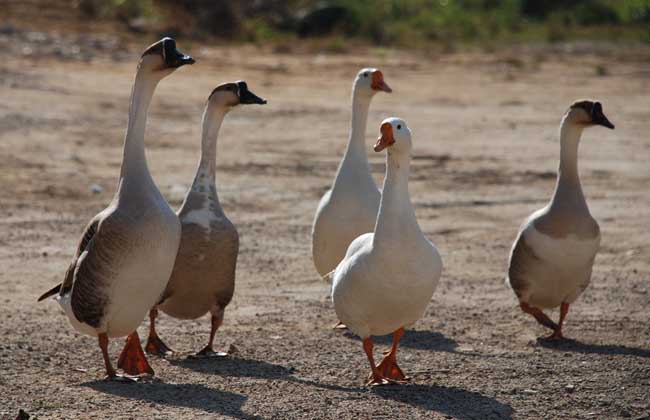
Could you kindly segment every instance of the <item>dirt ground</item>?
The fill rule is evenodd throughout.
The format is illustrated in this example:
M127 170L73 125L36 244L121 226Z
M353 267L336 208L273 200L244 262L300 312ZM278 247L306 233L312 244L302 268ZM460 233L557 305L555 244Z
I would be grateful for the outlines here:
M267 106L236 109L227 118L219 137L217 178L220 199L241 236L236 293L217 338L217 347L233 354L220 360L192 361L185 356L206 344L209 318L187 322L160 316L159 332L179 354L167 360L151 358L156 380L138 384L105 383L101 354L94 339L75 333L55 302L35 303L38 295L61 280L86 221L109 202L116 187L131 84L139 49L154 38L124 45L110 33L88 36L26 31L7 25L0 27L0 332L0 418L13 419L21 408L40 419L222 418L243 419L619 419L650 419L650 165L650 54L646 49L524 48L498 53L459 53L428 57L397 50L371 50L339 55L282 52L252 46L224 47L179 42L179 48L197 58L197 65L182 69L162 82L151 106L146 136L147 157L153 177L174 208L179 206L197 165L201 112L208 93L221 81L245 79L253 91L270 100ZM399 356L402 368L414 378L408 386L363 387L368 366L358 338L330 328L336 320L326 285L314 271L310 254L310 226L319 199L332 181L349 132L351 80L361 66L379 66L395 93L377 95L371 107L367 136L373 171L379 183L383 176L383 155L375 155L369 146L383 118L397 115L407 120L413 132L414 149L411 192L421 227L442 252L445 270L424 318L405 334ZM558 123L571 101L585 97L599 98L616 131L594 128L585 132L580 151L580 168L585 194L602 231L602 247L595 264L591 286L571 309L565 332L571 339L557 345L536 339L548 333L522 312L503 280L510 247L522 219L550 199L559 154ZM123 340L113 340L109 349L115 361ZM388 346L389 337L378 338L378 351Z

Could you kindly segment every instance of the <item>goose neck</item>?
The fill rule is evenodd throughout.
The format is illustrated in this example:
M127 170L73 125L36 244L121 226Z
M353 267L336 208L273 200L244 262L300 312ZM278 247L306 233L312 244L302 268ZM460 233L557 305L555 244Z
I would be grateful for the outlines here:
M144 137L148 111L154 92L159 80L153 77L139 67L132 90L129 109L128 124L124 144L121 178L141 177L143 175L148 173L144 144Z
M213 182L215 181L216 163L217 141L219 131L228 109L226 106L221 106L208 104L204 112L202 119L202 136L200 158L197 176L201 175Z
M386 174L383 186L382 195L375 230L374 241L381 242L390 242L405 236L409 236L420 232L410 198L409 188L410 158L409 153L392 153L389 149L386 161Z
M350 136L346 152L346 158L352 158L357 164L365 162L367 165L367 159L365 147L365 133L367 125L368 113L371 100L371 96L361 93L355 89L352 96L352 110Z
M561 124L560 135L560 160L557 177L557 181L552 203L554 207L561 206L576 201L584 201L581 186L578 169L578 150L580 138L584 127L569 121L565 118Z

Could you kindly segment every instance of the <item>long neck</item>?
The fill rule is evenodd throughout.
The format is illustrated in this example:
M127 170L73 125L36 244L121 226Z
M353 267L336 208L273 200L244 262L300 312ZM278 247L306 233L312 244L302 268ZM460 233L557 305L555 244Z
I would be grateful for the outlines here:
M578 147L583 127L570 121L565 117L561 124L560 135L560 142L561 146L560 155L560 162L557 177L557 182L551 205L556 208L584 202L584 198L581 187L578 170Z
M202 135L200 159L194 181L192 185L192 191L206 194L213 195L218 205L218 199L216 191L216 159L217 139L220 128L228 110L225 106L215 105L209 103L206 107L202 119Z
M122 166L121 171L121 178L128 180L130 178L138 178L144 174L149 174L145 155L144 142L144 135L148 109L155 89L159 80L151 77L143 70L139 67L132 90L129 112L127 131L125 137Z
M375 230L374 241L379 242L398 238L414 233L421 232L411 203L408 184L410 169L410 157L408 153L392 153L388 152L386 163L386 172Z
M217 139L220 128L227 112L227 108L223 106L215 106L209 103L204 112L202 120L202 131L201 152L199 165L196 176L201 175L213 182L215 181Z
M369 168L365 144L365 134L367 122L369 105L372 97L359 93L355 87L352 96L352 115L350 135L345 153L338 170L337 179L344 174L348 174L357 178L365 172L368 176L370 172Z

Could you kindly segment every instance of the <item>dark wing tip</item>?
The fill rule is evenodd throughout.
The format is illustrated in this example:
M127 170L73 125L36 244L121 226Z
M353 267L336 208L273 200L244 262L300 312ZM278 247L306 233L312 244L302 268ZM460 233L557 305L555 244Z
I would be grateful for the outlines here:
M57 285L48 291L46 292L37 299L37 302L39 302L52 296L59 293L62 284L59 284Z

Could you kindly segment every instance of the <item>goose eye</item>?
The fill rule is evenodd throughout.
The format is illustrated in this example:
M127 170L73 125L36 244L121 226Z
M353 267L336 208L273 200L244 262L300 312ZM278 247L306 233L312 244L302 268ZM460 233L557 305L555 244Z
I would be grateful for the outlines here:
M363 75L366 79L368 77L368 73L366 72L364 72Z
M401 129L401 124L398 124L397 127L398 130Z

